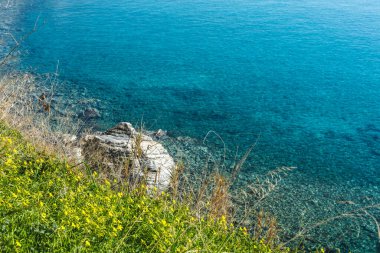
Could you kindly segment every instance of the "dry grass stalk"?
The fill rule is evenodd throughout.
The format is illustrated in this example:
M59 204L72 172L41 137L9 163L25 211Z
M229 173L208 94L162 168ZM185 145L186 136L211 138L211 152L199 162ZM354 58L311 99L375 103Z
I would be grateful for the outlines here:
M46 153L55 155L65 159L74 159L75 155L70 139L77 135L81 127L81 122L74 122L72 114L65 109L61 110L57 102L52 109L52 102L53 94L48 95L43 94L34 76L27 74L13 73L3 75L0 79L0 119L12 127L21 131L26 139ZM62 110L66 114L61 114ZM57 84L53 83L51 87ZM42 95L38 96L39 92Z
M15 42L15 44L9 51L1 60L0 58L0 68L4 67L8 62L12 56L17 50L24 41L28 39L31 35L37 31L39 23L40 16L39 15L36 19L33 29L21 37L19 41L15 39L15 38L10 32L9 34ZM9 8L10 6L10 2L9 0L5 8Z
M352 211L343 213L326 219L314 224L314 225L306 227L301 230L293 237L284 243L283 244L283 245L287 245L292 242L298 239L305 237L308 233L317 228L328 224L337 220L344 219L354 219L358 218L369 217L373 220L376 227L378 240L378 245L380 241L380 233L379 224L375 217L371 214L370 215L369 210L377 209L378 211L380 208L380 204L373 204L375 205L370 205L353 210Z
M231 206L231 203L229 193L229 183L225 177L218 173L217 172L214 176L214 184L210 199L210 216L213 218L228 217L229 215L229 210Z
M257 214L256 218L256 222L253 229L253 237L259 240L262 239L269 245L273 245L278 242L278 233L279 231L277 221L275 218L262 210L260 210Z
M175 199L178 197L179 191L181 189L179 189L181 177L184 171L185 167L183 163L184 162L178 162L176 165L175 170L173 171L171 180L170 185L170 190L171 188L173 198Z
M277 188L278 184L282 181L283 177L287 175L287 173L297 168L295 167L281 167L271 171L264 177L263 178L257 177L255 182L247 186L248 190L248 193L251 198L251 199L255 201L254 206L255 207L259 206L262 201L273 191Z

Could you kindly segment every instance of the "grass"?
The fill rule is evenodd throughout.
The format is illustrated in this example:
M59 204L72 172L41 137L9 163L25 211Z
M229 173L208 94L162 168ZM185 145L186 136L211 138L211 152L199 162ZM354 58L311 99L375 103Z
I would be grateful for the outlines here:
M91 252L95 251L100 252L289 252L289 249L281 249L252 238L245 227L240 227L228 222L225 216L215 217L199 217L185 204L175 200L168 192L158 192L147 194L144 184L132 190L126 190L123 185L118 185L99 177L96 172L73 167L63 160L39 151L24 139L20 133L0 122L0 251L5 252Z

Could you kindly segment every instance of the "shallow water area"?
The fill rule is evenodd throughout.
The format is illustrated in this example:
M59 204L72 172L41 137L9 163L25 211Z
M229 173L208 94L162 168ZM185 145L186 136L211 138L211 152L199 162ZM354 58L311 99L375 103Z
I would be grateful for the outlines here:
M245 188L258 175L263 175L279 166L294 166L298 168L287 175L261 205L278 217L289 238L300 229L337 214L380 202L380 35L377 31L380 24L380 4L373 0L367 1L365 5L360 1L251 1L239 0L231 2L216 0L206 2L187 0L180 3L171 1L113 1L35 0L12 14L19 28L18 37L35 26L36 17L40 16L39 30L23 45L21 68L40 73L58 73L61 80L60 97L77 102L67 103L79 112L87 107L99 109L100 117L95 123L100 130L122 121L143 122L148 129L166 129L173 140L167 144L172 153L198 153L208 131L214 130L221 136L228 149L226 169L234 162L237 146L240 157L253 142L257 144L239 176L238 186ZM328 226L311 231L305 242L309 246L327 245L357 252L376 252L376 230L370 219L346 219L335 221ZM222 157L224 144L212 133L206 141L206 145L218 160ZM192 168L202 167L203 160L194 158L191 162ZM185 141L183 136L190 136L193 141ZM380 220L379 210L372 213Z

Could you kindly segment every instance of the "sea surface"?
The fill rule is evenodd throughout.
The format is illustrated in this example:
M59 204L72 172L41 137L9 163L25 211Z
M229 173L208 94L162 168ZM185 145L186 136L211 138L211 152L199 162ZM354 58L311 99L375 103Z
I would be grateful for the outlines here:
M188 136L201 142L209 131L215 131L224 142L211 133L205 143L220 151L225 145L229 151L226 163L233 164L236 149L240 156L253 142L257 144L239 176L239 184L244 188L258 175L262 175L280 166L294 166L298 168L287 175L262 204L263 208L276 216L286 235L290 238L299 230L338 214L380 202L380 2L376 0L210 0L206 1L194 0L112 0L29 0L19 5L12 22L13 30L18 39L36 26L37 30L22 44L20 68L37 73L56 73L63 82L63 97L69 97L74 90L87 97L99 101L93 106L101 113L96 125L101 129L105 129L120 121L141 122L149 129L166 129L171 137ZM338 219L327 225L310 231L304 242L309 247L326 246L354 252L376 252L376 229L370 217ZM379 222L380 211L369 209Z

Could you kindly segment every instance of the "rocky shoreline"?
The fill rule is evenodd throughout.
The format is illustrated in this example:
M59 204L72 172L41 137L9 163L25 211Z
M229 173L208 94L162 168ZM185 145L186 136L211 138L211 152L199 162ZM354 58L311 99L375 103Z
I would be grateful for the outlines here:
M96 125L99 117L82 117L88 108L99 108L100 118L104 110L97 106L102 102L93 99L77 91L69 98L63 96L58 92L50 93L49 86L37 85L35 91L30 95L37 101L43 92L52 105L50 113L59 117L69 117L74 122L79 119L83 124L83 129L71 135L63 134L59 137L76 161L91 160L96 170L117 180L128 180L133 182L146 179L149 187L164 189L168 187L168 178L175 168L175 162L184 162L186 172L192 183L196 184L199 178L215 170L223 171L227 175L231 168L227 166L223 158L224 150L206 145L200 140L184 136L174 136L162 130L153 131L139 130L134 129L131 124L125 122L104 131L90 131L90 135L84 129ZM355 196L356 189L348 186L342 189L335 185L324 186L323 192L319 187L314 188L307 184L302 184L298 182L305 182L301 171L296 170L284 185L282 178L275 178L275 183L269 186L273 188L267 196L257 207L274 214L279 220L285 237L293 235L295 231L302 229L302 224L297 224L297 218L307 222L311 225L327 218L323 216L326 212L328 216L337 215L342 212L349 212L357 206L370 205L376 198L375 189L370 189L365 194L366 198L358 199L344 197L348 195ZM235 195L239 199L242 207L248 199L256 206L254 195L249 191L251 184L256 182L259 176L266 181L266 174L257 170L253 173L249 174L243 171L238 175L237 186L239 193L245 190L245 194ZM328 226L323 230L329 235L334 236L352 225L348 222L340 224L334 227ZM32 83L44 78L29 74L21 74ZM129 174L124 173L126 165L131 169ZM42 116L47 113L41 108L38 113ZM159 146L159 153L149 147ZM307 245L312 248L315 243L307 241ZM332 237L327 240L338 246ZM135 143L143 143L147 144L143 148ZM373 238L373 233L367 235L369 239ZM320 234L315 234L313 238L320 238ZM74 123L69 123L67 127L73 127ZM104 156L104 160L98 160L99 156ZM302 192L312 192L308 196ZM253 224L251 219L246 225ZM288 203L296 203L292 206ZM371 226L367 224L369 231ZM74 113L71 109L75 109Z
M127 181L131 183L139 182L144 180L149 188L156 188L160 190L166 190L170 185L172 176L177 167L176 163L181 162L188 168L192 168L192 171L187 171L186 174L193 174L199 172L196 168L200 167L206 161L212 164L216 164L216 159L211 157L211 153L206 146L197 145L195 140L188 137L184 137L172 138L167 136L165 131L160 129L156 131L138 131L128 122L120 122L115 126L103 132L97 132L80 136L65 134L61 138L65 146L69 147L71 151L71 159L80 162L85 162L90 165L100 173L117 181Z

